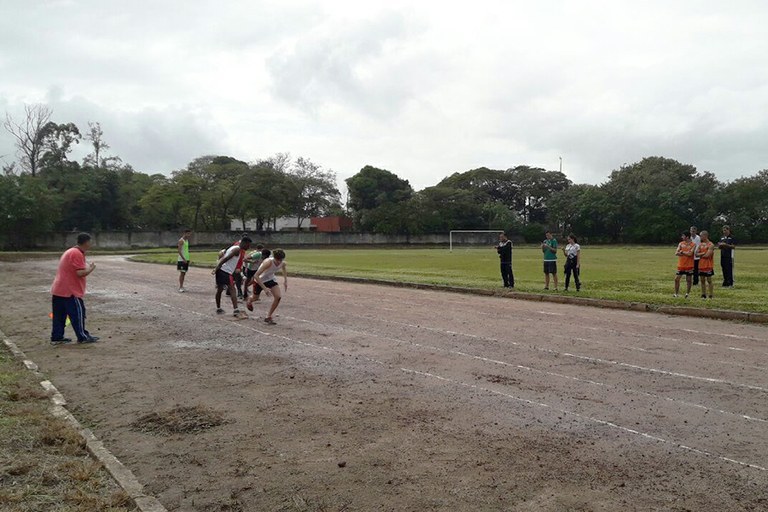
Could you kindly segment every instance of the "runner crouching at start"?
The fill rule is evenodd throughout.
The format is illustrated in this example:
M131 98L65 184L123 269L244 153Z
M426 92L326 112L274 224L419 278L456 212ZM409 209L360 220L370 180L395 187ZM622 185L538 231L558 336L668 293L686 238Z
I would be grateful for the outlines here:
M282 293L276 279L276 273L281 270L284 280L284 289L287 293L287 271L285 263L285 251L281 249L277 249L273 251L272 256L264 261L257 270L254 277L255 285L255 294L248 299L246 306L250 312L254 310L252 304L254 297L257 297L259 292L263 290L268 295L272 296L273 300L264 322L268 324L274 325L273 315L279 304L282 297Z

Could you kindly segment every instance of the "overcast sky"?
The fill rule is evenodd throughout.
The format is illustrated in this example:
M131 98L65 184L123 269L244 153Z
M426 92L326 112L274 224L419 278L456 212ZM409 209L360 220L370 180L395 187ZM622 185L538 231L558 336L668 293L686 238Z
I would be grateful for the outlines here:
M234 1L76 1L0 0L0 109L18 117L25 103L48 103L57 122L74 122L84 131L88 121L100 121L112 152L139 171L169 173L203 154L227 154L250 162L282 151L309 158L346 179L367 164L391 170L421 189L452 173L482 166L502 169L524 164L557 170L562 155L564 172L576 183L602 183L613 169L651 155L667 156L715 173L721 180L730 180L768 167L768 2L760 1L470 1ZM0 133L0 154L7 162L16 158L9 134Z

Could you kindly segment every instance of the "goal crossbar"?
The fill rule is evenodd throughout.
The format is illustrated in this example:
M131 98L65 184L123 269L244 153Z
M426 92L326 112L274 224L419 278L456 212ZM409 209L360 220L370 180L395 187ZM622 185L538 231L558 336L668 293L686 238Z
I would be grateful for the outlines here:
M502 233L505 231L502 229L498 229L496 230L453 230L449 231L449 252L452 252L453 242L453 234L456 233Z

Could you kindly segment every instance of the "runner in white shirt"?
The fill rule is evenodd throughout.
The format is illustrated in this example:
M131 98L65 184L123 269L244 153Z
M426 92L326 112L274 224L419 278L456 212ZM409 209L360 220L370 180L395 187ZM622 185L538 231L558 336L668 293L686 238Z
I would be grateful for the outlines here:
M273 315L279 304L282 297L282 293L276 279L276 273L282 270L282 274L284 279L284 289L287 293L287 271L284 260L285 258L285 251L281 249L277 249L273 251L272 256L263 262L257 271L254 280L256 284L256 294L260 290L264 290L267 295L272 295L273 300L267 315L264 320L265 323L274 325ZM247 300L246 306L250 311L254 311L252 304L255 294Z
M241 260L240 255L249 249L252 241L249 237L243 237L238 244L233 245L227 249L218 261L216 266L212 272L215 276L216 286L216 293L215 297L217 314L225 313L221 307L221 296L224 289L228 289L234 310L232 314L236 317L241 317L241 313L238 308L238 304L233 275L237 268Z

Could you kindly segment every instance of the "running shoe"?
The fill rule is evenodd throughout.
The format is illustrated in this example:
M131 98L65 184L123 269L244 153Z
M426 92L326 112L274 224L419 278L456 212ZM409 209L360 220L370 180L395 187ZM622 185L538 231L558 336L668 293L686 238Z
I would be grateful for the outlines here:
M72 338L61 338L56 340L52 339L49 344L56 346L57 345L64 344L72 342Z
M78 344L83 344L96 343L100 338L96 336L90 336L82 340L78 340Z

